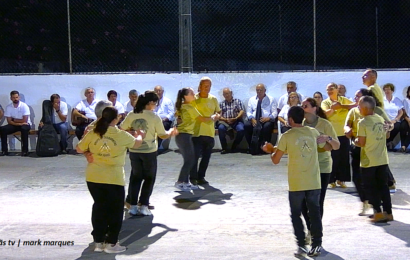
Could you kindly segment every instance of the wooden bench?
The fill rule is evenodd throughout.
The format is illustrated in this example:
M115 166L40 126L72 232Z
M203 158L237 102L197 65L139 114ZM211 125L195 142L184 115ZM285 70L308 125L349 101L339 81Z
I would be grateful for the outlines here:
M21 132L19 131L16 132L11 134L13 136L18 140L21 142ZM69 130L68 134L68 138L67 142L68 141L70 140L70 138L74 138L75 136L75 130ZM29 132L29 136L38 136L38 130L30 130Z

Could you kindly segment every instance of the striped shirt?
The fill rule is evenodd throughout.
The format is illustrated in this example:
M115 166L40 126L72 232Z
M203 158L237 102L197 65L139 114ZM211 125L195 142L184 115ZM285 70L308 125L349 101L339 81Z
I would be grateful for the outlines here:
M225 118L236 118L239 114L241 110L245 111L243 104L241 101L242 100L236 99L234 98L229 104L229 102L225 100L219 103L219 105L221 109L221 116Z

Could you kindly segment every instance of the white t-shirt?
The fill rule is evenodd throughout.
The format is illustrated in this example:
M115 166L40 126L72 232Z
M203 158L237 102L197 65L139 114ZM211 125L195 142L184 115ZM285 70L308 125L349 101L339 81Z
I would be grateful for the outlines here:
M11 103L6 107L4 115L6 117L8 117L16 119L23 119L23 116L28 116L28 118L27 123L31 125L30 116L30 110L28 106L24 102L20 101L17 107L14 107L13 103Z
M62 114L63 115L67 116L68 112L68 108L66 103L62 101L60 101L60 111ZM53 123L56 124L63 122L60 118L56 112L55 108L53 108L53 113L54 119Z
M279 98L277 109L281 109L287 104L288 100L288 93L287 93L283 95ZM299 97L299 101L302 102L304 97L299 93L297 93Z
M96 120L97 118L95 114L95 110L96 104L100 101L95 99L94 99L91 104L88 103L86 99L84 99L77 104L75 108L79 111L83 111L86 113L85 116L91 119L92 119Z
M291 107L287 104L284 106L283 106L278 116L283 118L286 121L288 121L288 112L290 108ZM283 126L283 123L282 124Z
M410 116L410 98L409 100L406 96L403 100L403 104L405 112L406 112L407 116Z
M128 112L133 112L134 108L131 103L131 101L129 101L125 103L125 112L130 113Z
M114 106L118 111L118 114L122 114L125 113L124 108L124 106L119 102L117 100Z
M398 114L398 111L403 108L403 102L398 98L394 96L392 96L392 100L389 102L386 97L383 98L384 108L384 109L390 120L392 120L396 118Z

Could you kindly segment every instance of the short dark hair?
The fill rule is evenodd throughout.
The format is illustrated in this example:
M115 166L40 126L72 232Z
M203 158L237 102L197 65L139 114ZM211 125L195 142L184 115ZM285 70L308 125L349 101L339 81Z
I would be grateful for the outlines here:
M54 102L55 99L60 99L60 96L57 94L52 94L50 97L50 101L53 102Z
M15 90L14 90L10 92L10 97L16 94L19 95L19 92Z
M376 106L376 102L374 98L370 96L363 96L360 100L360 102L366 103L368 108L372 109L373 111Z
M114 90L110 90L109 92L108 90L107 97L107 98L111 98L109 97L114 94L116 96L118 96L117 92Z
M395 90L395 86L391 83L386 83L385 86L384 84L382 89L385 90L386 88L390 88L392 91L393 93Z
M373 69L369 68L366 70L368 70L373 74L374 74L377 79L377 71Z
M302 107L298 106L294 106L290 108L288 112L288 118L292 118L295 124L301 124L303 122L304 116L304 111Z

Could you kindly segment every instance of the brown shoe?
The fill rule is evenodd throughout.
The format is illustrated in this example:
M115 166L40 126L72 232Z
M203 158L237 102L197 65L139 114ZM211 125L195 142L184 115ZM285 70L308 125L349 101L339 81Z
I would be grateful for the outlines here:
M342 188L347 188L346 184L344 184L346 183L338 180L337 182L337 186L338 185Z
M393 215L392 214L388 214L385 212L384 212L386 219L389 223L389 221L394 221Z
M387 222L387 220L386 215L382 212L378 212L380 213L375 213L372 219L371 218L371 222L376 223L380 223Z

